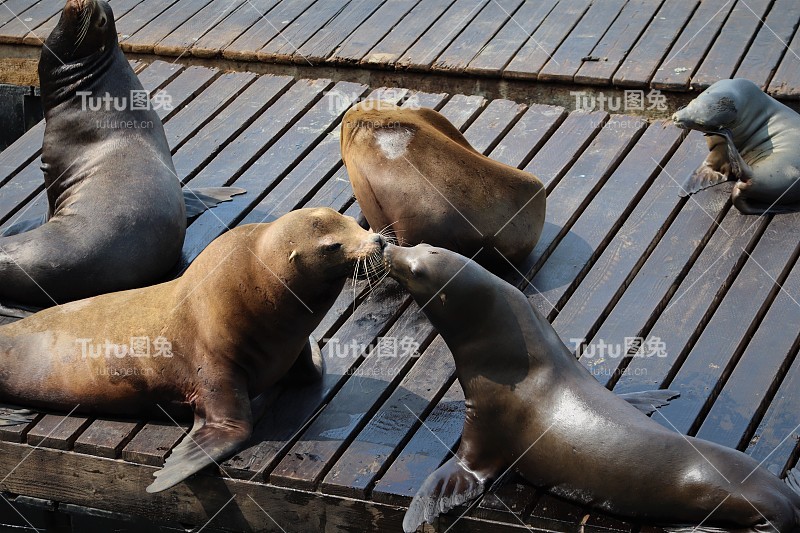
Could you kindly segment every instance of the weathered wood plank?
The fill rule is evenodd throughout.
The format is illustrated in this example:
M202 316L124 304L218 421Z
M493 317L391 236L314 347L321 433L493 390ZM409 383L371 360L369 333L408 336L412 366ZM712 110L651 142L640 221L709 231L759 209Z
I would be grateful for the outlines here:
M798 31L786 49L782 59L778 68L769 84L768 93L777 98L787 98L796 99L800 93L800 55L795 51L800 49L800 31Z
M123 41L123 50L136 53L153 53L156 44L179 27L197 13L210 4L212 0L179 0L157 17L146 24L129 38Z
M730 209L716 231L648 333L648 339L664 343L667 352L651 357L635 357L627 367L626 372L615 386L615 391L622 393L653 389L666 384L683 359L706 325L732 283L767 224L767 219L755 220L751 217L740 215L736 209Z
M504 26L508 24L514 24L516 10L522 5L522 0L494 0L488 4L444 50L433 64L433 70L443 70L449 72L462 72L477 54L481 50L492 40L497 32Z
M593 50L591 56L594 60L584 62L574 77L574 82L582 84L603 85L611 84L612 77L644 30L653 19L663 0L629 0L618 17Z
M116 20L116 27L119 35L121 48L126 51L125 40L129 38L139 30L150 22L158 17L173 5L177 0L146 0Z
M790 42L800 22L800 17L794 17L786 16L795 5L792 0L775 0L772 8L760 28L736 72L736 77L743 77L751 80L766 90L770 81L775 73L784 54L792 54L782 45ZM776 46L776 42L780 42L782 46ZM703 81L699 79L698 84Z
M190 430L188 425L180 426L170 423L161 423L149 422L122 448L122 460L141 464L162 467L166 457L172 449L185 435Z
M365 65L394 65L403 55L452 5L455 0L420 0L418 4L377 44L371 49L361 63Z
M250 60L255 59L255 51L268 41L270 37L266 36L257 45L251 45L243 48L249 52L248 57L236 56L236 50L241 47L234 46L230 54L226 55L225 50L240 39L244 42L249 40L245 35L252 35L262 31L270 31L275 22L271 15L271 10L278 4L278 0L248 0L243 3L194 43L190 53L195 57L208 58L223 56L230 59ZM283 24L276 27L281 28Z
M539 81L560 81L571 82L583 63L584 58L591 56L592 51L618 17L627 0L608 0L601 3L593 3L580 21L561 44L539 73L538 77Z
M37 27L32 31L26 34L22 40L23 44L34 46L41 46L56 26L62 13L58 12ZM115 20L120 18L144 0L112 0L110 3L114 12Z
M397 62L398 67L419 70L428 70L439 55L480 12L489 2L485 0L456 0L438 20L401 55Z
M336 63L358 63L385 37L393 30L396 26L413 8L419 4L420 0L388 0L338 46L327 60Z
M785 235L800 222L800 216L789 215L774 218L758 243L713 316L676 374L667 385L672 389L680 392L681 396L660 410L662 416L653 418L684 433L695 430L698 418L704 415L709 402L714 399L720 387L724 383L776 294L800 252L800 245L787 245Z
M562 107L540 105L535 104L530 106L514 125L508 133L492 150L488 157L516 167L522 167L528 164L533 157L557 129L568 115Z
M465 73L500 77L504 68L522 47L528 38L538 30L545 19L557 4L558 0L526 0L513 16L490 41L483 46L465 69Z
M613 76L613 85L628 87L647 87L654 74L674 42L699 4L698 0L665 0L652 22L641 36L620 67Z
M29 0L6 0L0 7L0 28L4 28L10 22L14 21L18 18L22 18L23 20L28 17L27 13L39 4L35 1ZM32 22L33 18L34 17L30 17Z
M153 51L157 55L175 56L192 55L192 47L236 10L245 4L247 0L237 0L232 2L227 1L222 5L213 1L190 17L173 31L156 42ZM217 53L222 53L220 48Z
M55 1L41 1L20 13L13 13L8 23L4 24L0 33L0 43L21 43L26 34L31 32L35 33L38 27L63 9L63 3ZM9 10L5 6L0 6L0 10L5 11Z
M556 52L561 44L581 19L591 5L590 0L561 0L548 15L544 22L528 40L504 69L503 76L510 78L536 79L540 71Z
M690 80L711 46L719 36L725 36L725 31L720 35L720 29L727 21L729 14L736 4L734 0L704 0L696 10L667 55L665 61L661 64L651 80L651 88L678 91L688 90ZM726 64L736 65L739 56L734 56L737 47L729 47L724 58L717 58ZM726 33L734 29L737 42L746 42L749 35L737 30L741 28L730 28L726 27Z
M757 1L737 2L720 33L716 38L713 45L691 80L691 89L701 91L717 81L732 78L751 41L755 36L761 22L770 7L772 0L755 0ZM772 49L778 41L771 41ZM782 17L789 20L794 17Z
M45 414L27 434L27 443L33 446L66 450L71 449L76 439L88 426L90 421L88 418L77 416L70 416L68 417Z
M88 454L101 457L114 458L119 458L122 450L144 424L140 422L104 420L95 420L77 439L74 444L74 452Z
M800 344L800 331L793 335L791 331L787 332L786 324L800 324L800 307L797 303L800 299L800 263L796 263L759 327L715 401L697 433L698 437L737 449L745 444L743 440L752 428L787 369Z

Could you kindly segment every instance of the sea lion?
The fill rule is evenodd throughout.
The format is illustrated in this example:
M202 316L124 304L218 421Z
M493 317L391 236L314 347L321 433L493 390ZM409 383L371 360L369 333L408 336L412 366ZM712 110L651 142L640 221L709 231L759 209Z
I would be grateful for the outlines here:
M684 184L684 196L727 181L736 181L732 194L733 205L744 214L776 214L800 211L800 115L763 92L756 84L746 79L730 79L716 82L672 117L674 124L681 128L701 131L706 134L710 153L706 159Z
M408 289L449 346L456 361L457 376L466 396L466 419L458 452L426 480L414 498L402 524L407 533L449 509L477 498L493 482L515 467L528 481L557 495L620 516L665 525L675 531L768 531L774 526L780 532L796 531L800 524L800 477L797 470L789 472L791 487L739 451L669 431L603 386L578 362L547 321L520 291L470 260L445 249L423 246L404 248L388 245L383 254L390 275Z
M160 118L147 102L147 94L119 47L113 13L107 2L100 0L69 0L42 50L39 71L46 124L42 152L42 164L49 208L47 220L24 221L11 227L0 240L0 300L23 306L42 307L108 292L144 286L161 280L178 262L186 230L186 218L244 190L229 188L182 192ZM144 96L145 102L134 103L135 95Z
M11 404L55 410L108 415L145 416L169 414L176 417L195 412L192 432L172 451L147 492L166 490L211 463L221 461L239 449L249 439L254 421L251 402L287 373L294 364L314 370L308 338L332 306L358 261L380 261L384 238L364 230L353 219L326 208L296 210L270 223L239 226L215 240L203 251L180 278L159 285L98 296L47 309L25 319L0 327L0 399Z
M402 245L425 243L452 249L495 269L522 262L532 251L541 234L545 217L546 193L542 182L531 174L488 158L474 149L456 127L435 110L424 108L402 108L387 102L364 101L351 108L342 120L341 151L357 200L370 227L392 232Z

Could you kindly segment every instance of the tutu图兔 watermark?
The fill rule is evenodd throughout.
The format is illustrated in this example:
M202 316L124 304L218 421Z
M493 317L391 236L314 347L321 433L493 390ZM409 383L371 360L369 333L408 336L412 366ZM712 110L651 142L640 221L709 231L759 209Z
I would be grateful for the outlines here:
M584 91L570 91L570 95L575 98L575 111L607 111L614 112L627 111L657 111L664 112L668 111L667 98L660 90L653 89L646 93L642 90L624 90L624 96L607 95L601 91L595 94Z
M586 344L586 339L576 338L569 338L575 352L589 359L597 358L602 359L609 358L614 359L627 356L643 358L656 357L665 359L668 355L665 342L660 337L650 337L646 339L642 337L625 337L623 343L610 343L600 339L590 344Z
M367 357L381 357L394 358L419 357L420 344L414 337L378 337L373 349L369 351L370 345L359 343L355 338L347 343L343 343L337 338L324 339L327 343L327 350L330 355L340 358L356 358L363 354Z
M172 102L172 97L164 90L158 91L151 99L148 91L144 90L131 90L129 96L113 96L107 92L102 96L97 96L89 91L78 91L76 94L81 97L81 109L84 111L140 111L159 110L170 111L174 109Z
M173 357L172 343L167 338L160 336L152 339L148 336L140 336L138 337L130 337L128 344L115 343L107 339L103 342L98 343L91 338L82 338L76 339L76 343L80 345L82 360L104 358L145 357L162 357L169 358Z

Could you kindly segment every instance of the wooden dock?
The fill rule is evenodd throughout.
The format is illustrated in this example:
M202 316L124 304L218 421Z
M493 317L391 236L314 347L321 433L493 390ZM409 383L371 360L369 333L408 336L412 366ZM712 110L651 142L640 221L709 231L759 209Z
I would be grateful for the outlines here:
M394 70L439 75L445 80L468 77L629 89L648 88L676 92L702 90L721 78L748 77L778 98L800 99L800 13L794 0L226 0L111 0L123 49L131 53L197 59L221 59L239 63L282 64L315 67L343 67L341 76L347 76L347 70ZM40 46L57 22L64 0L7 0L0 4L0 44Z
M745 451L778 475L797 461L800 432L800 270L799 215L748 217L731 208L728 185L680 199L678 184L701 163L707 150L703 137L631 116L575 111L476 96L421 93L399 88L371 88L357 83L234 72L158 61L134 64L146 89L170 94L175 108L160 110L179 176L191 187L237 185L248 192L200 216L189 227L183 251L186 265L215 238L234 225L271 220L302 206L328 206L351 215L359 213L339 152L338 126L347 107L362 97L375 97L440 109L483 154L537 174L546 183L548 194L547 224L535 251L512 279L549 318L567 345L585 338L582 361L600 381L619 393L663 387L680 390L682 396L653 417L665 426ZM0 427L0 488L18 510L26 500L67 510L74 506L143 517L156 523L190 525L208 531L320 530L331 531L399 531L405 508L425 477L447 459L458 442L463 420L463 394L455 380L452 356L416 304L390 279L371 291L363 282L347 288L314 335L321 340L327 371L323 381L305 388L277 389L269 412L258 425L252 444L227 462L163 493L150 495L143 491L187 427L165 422L110 420L44 414L28 427ZM440 518L439 531L538 531L654 531L548 497L517 479L475 505ZM44 127L40 123L0 155L0 228L47 209L38 159ZM377 356L380 339L397 339L401 348L394 357ZM634 354L630 338L642 338L643 354ZM126 3L142 10L154 2ZM601 353L604 345L624 348ZM201 4L183 1L159 6ZM178 11L191 22L187 8Z

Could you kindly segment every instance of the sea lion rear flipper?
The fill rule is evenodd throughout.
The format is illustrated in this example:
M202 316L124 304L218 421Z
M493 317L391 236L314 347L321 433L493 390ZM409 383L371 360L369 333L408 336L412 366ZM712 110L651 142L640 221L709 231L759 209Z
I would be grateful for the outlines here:
M46 214L37 217L23 220L15 223L5 229L4 231L0 232L0 237L7 237L27 232L42 226L48 219L48 215Z
M659 408L668 405L671 400L680 396L680 393L676 391L659 389L639 392L620 394L618 396L649 416Z
M192 189L187 188L183 190L184 199L186 207L186 213L187 219L193 218L223 202L230 201L234 196L246 193L245 189L234 187L211 187Z
M414 497L409 508L404 517L403 526L405 533L413 533L425 522L432 524L434 519L441 513L445 513L458 506L469 502L483 494L485 490L485 480L479 479L475 472L468 469L459 457L455 456L431 474L430 474Z
M0 405L0 426L10 426L31 423L36 417L38 413L25 409L17 408L4 405Z
M785 483L796 493L800 496L800 466L798 466L790 470L789 470L785 479Z

